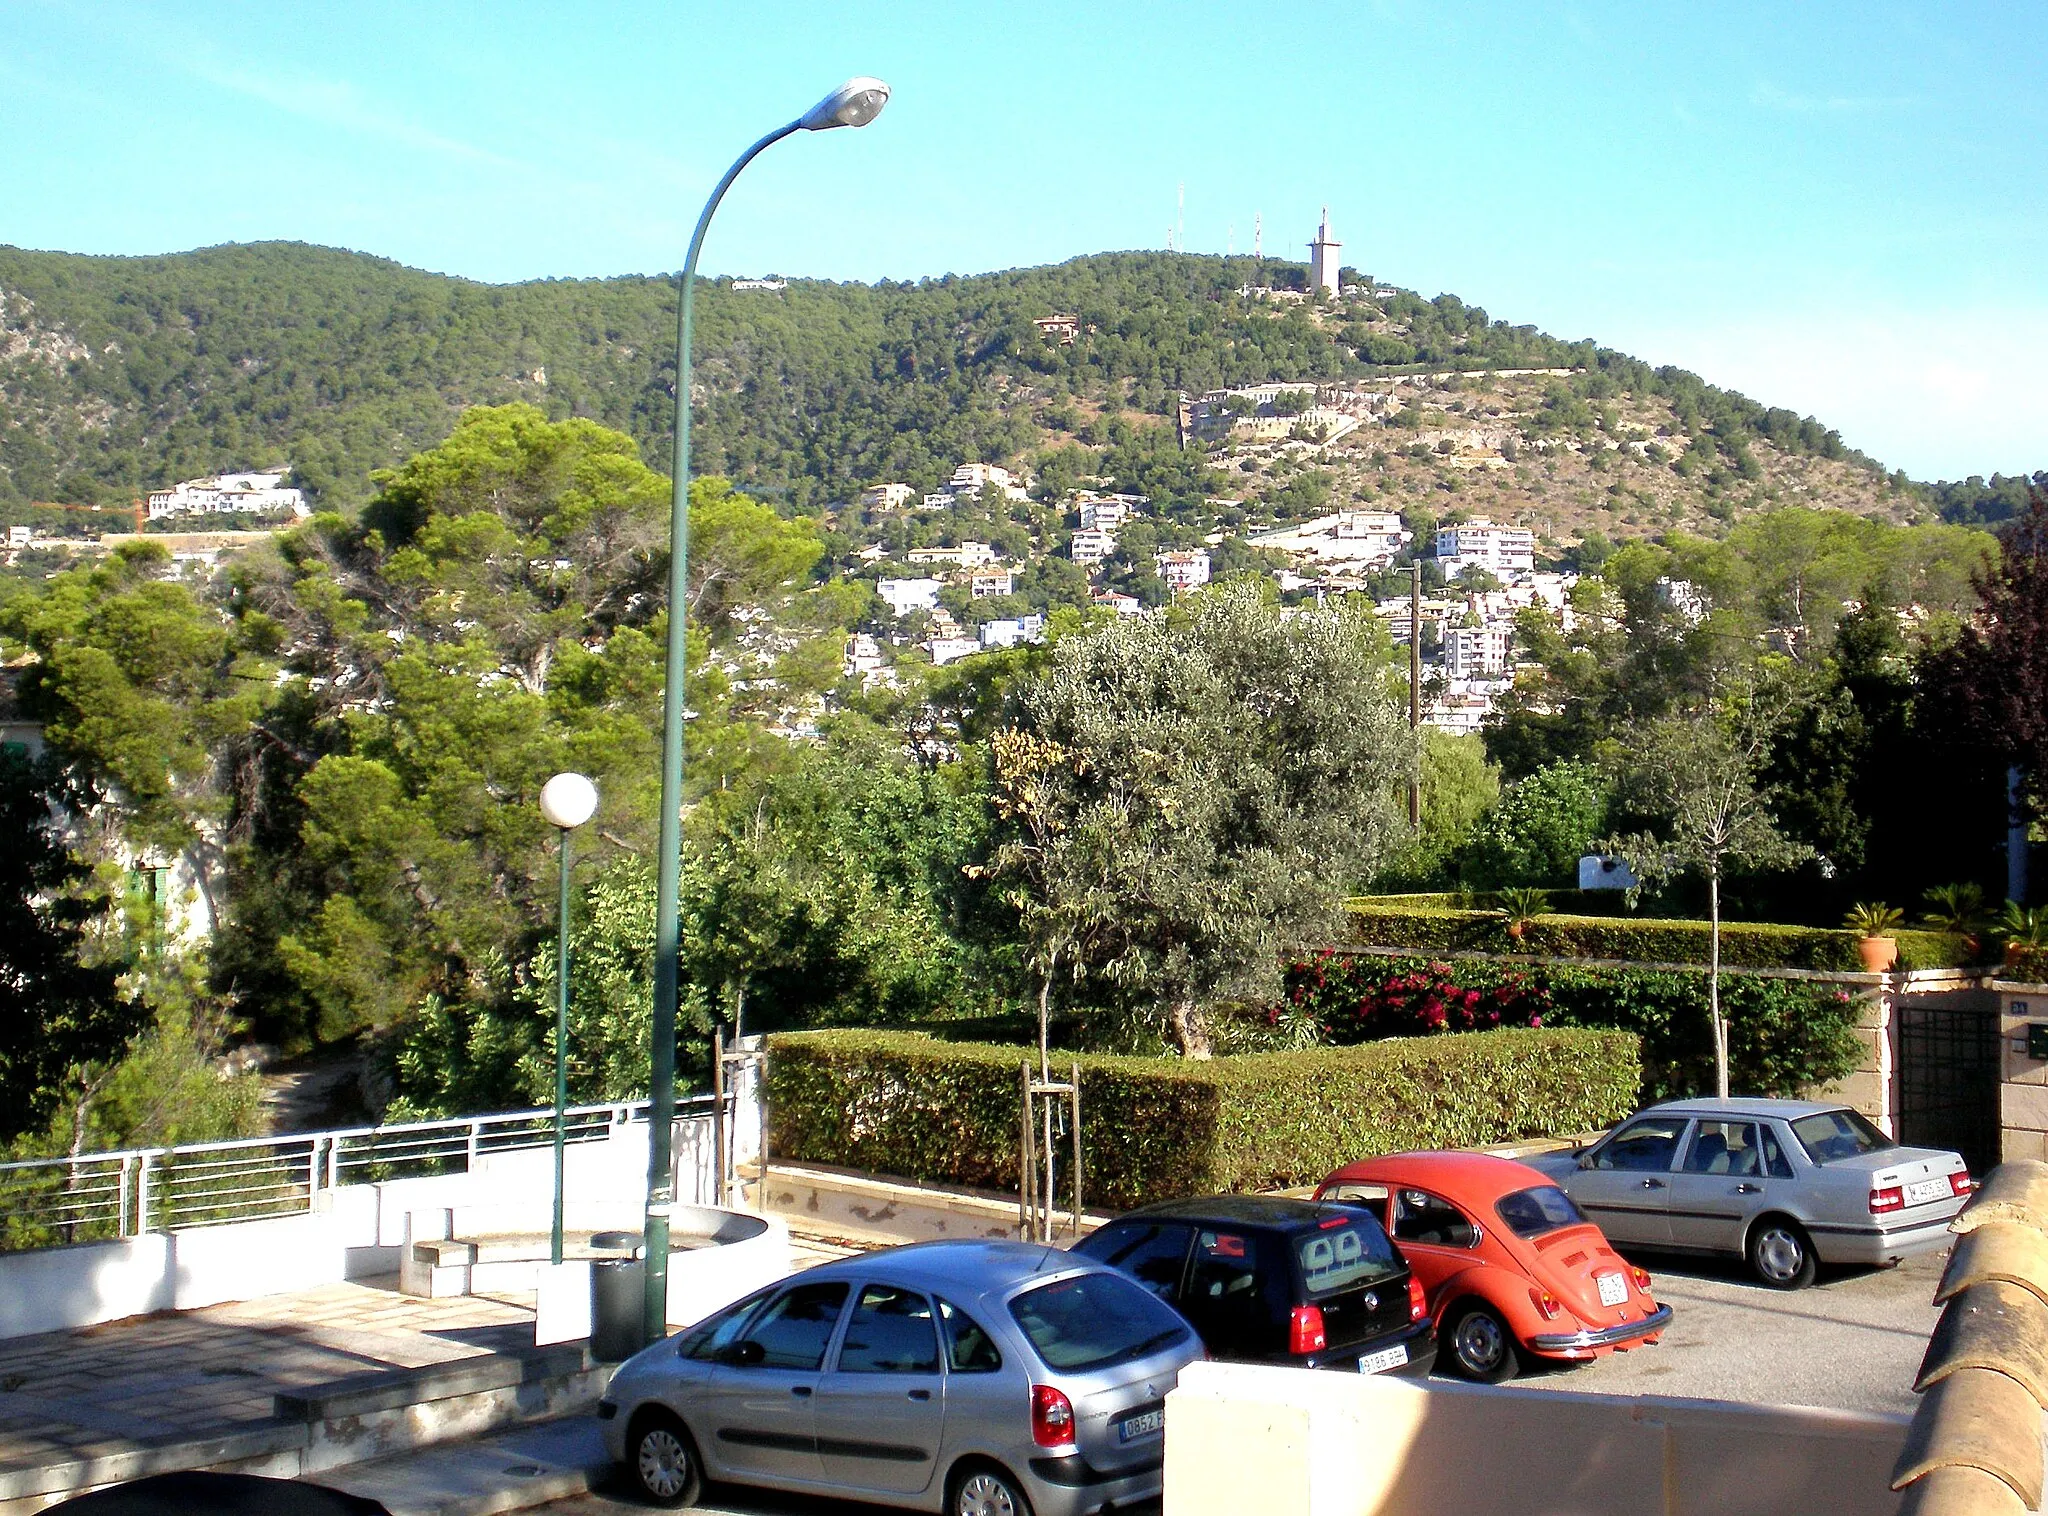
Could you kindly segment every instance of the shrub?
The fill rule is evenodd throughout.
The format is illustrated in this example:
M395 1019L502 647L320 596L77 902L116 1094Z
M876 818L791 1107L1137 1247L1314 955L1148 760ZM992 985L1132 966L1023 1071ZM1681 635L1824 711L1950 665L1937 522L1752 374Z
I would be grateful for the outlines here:
M1639 1039L1607 1029L1545 1029L1434 1037L1199 1061L1090 1055L1081 1057L1085 1201L1120 1208L1180 1195L1311 1183L1344 1162L1404 1148L1464 1146L1602 1127L1632 1110L1641 1075ZM833 1031L771 1037L767 1082L775 1157L1005 1190L1018 1184L1020 1065L1035 1058L1035 1049L947 1044L920 1033Z
M1519 941L1509 937L1500 912L1383 904L1369 897L1348 904L1354 942L1446 956L1462 951L1509 952L1641 962L1706 964L1709 955L1710 925L1704 921L1545 915L1528 923ZM1724 966L1860 971L1855 932L1765 923L1722 922L1721 956ZM1938 932L1902 931L1897 934L1902 969L1955 966L1969 961L1968 945L1963 939Z
M1443 962L1325 952L1293 964L1286 973L1287 1005L1309 1009L1334 1042L1346 1040L1355 1026L1385 1036L1421 1018L1425 1006L1463 1007L1462 1014L1528 1025L1595 1027L1630 1031L1641 1038L1644 1102L1697 1094L1715 1087L1706 977L1704 972L1543 964L1520 967L1482 958ZM1745 1094L1793 1096L1838 1079L1856 1067L1862 1049L1854 1033L1857 1014L1851 996L1840 986L1727 973L1722 980L1722 1002L1730 1020L1732 1085Z

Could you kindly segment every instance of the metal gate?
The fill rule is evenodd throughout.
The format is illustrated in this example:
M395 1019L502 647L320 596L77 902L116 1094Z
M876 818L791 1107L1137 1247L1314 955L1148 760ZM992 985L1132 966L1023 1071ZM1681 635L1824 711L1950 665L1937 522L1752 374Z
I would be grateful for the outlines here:
M2000 1119L2001 1041L1997 1012L1910 1007L1897 1007L1898 1140L1908 1145L1955 1150L1964 1157L1972 1173L1981 1176L2001 1161Z

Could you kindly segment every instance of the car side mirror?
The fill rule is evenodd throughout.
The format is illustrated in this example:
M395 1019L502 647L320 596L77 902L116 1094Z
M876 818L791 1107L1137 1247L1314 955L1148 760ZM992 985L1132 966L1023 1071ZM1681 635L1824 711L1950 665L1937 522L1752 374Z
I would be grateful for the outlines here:
M720 1352L719 1361L727 1366L742 1367L758 1366L765 1361L765 1350L759 1342L751 1339L742 1339L729 1345Z

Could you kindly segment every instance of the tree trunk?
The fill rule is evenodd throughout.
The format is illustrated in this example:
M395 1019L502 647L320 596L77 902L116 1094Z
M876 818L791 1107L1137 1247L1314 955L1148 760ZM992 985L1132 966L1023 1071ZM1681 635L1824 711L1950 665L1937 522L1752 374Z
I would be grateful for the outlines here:
M1710 902L1710 1012L1716 1059L1717 1093L1720 1099L1729 1099L1728 1029L1721 1012L1719 996L1720 952L1719 931L1720 927L1718 869L1709 872Z
M1170 1009L1168 1021L1169 1036L1179 1054L1188 1059L1207 1059L1213 1056L1213 1045L1206 1019L1192 1000L1181 999L1174 1002Z

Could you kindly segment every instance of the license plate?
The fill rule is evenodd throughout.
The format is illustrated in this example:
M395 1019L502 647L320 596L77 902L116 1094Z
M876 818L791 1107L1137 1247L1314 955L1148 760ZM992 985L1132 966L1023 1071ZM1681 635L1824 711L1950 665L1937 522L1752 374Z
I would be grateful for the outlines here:
M1119 1438L1123 1443L1159 1433L1163 1430L1164 1420L1163 1408L1123 1420L1119 1425Z
M1406 1345L1396 1345L1362 1356L1358 1361L1358 1372L1363 1373L1379 1373L1404 1364L1409 1360Z
M1904 1199L1907 1205L1923 1204L1952 1195L1952 1186L1950 1180L1944 1177L1913 1182L1904 1187Z
M1614 1273L1606 1273L1596 1276L1599 1299L1604 1306L1612 1307L1624 1304L1627 1299L1627 1285L1624 1276Z

